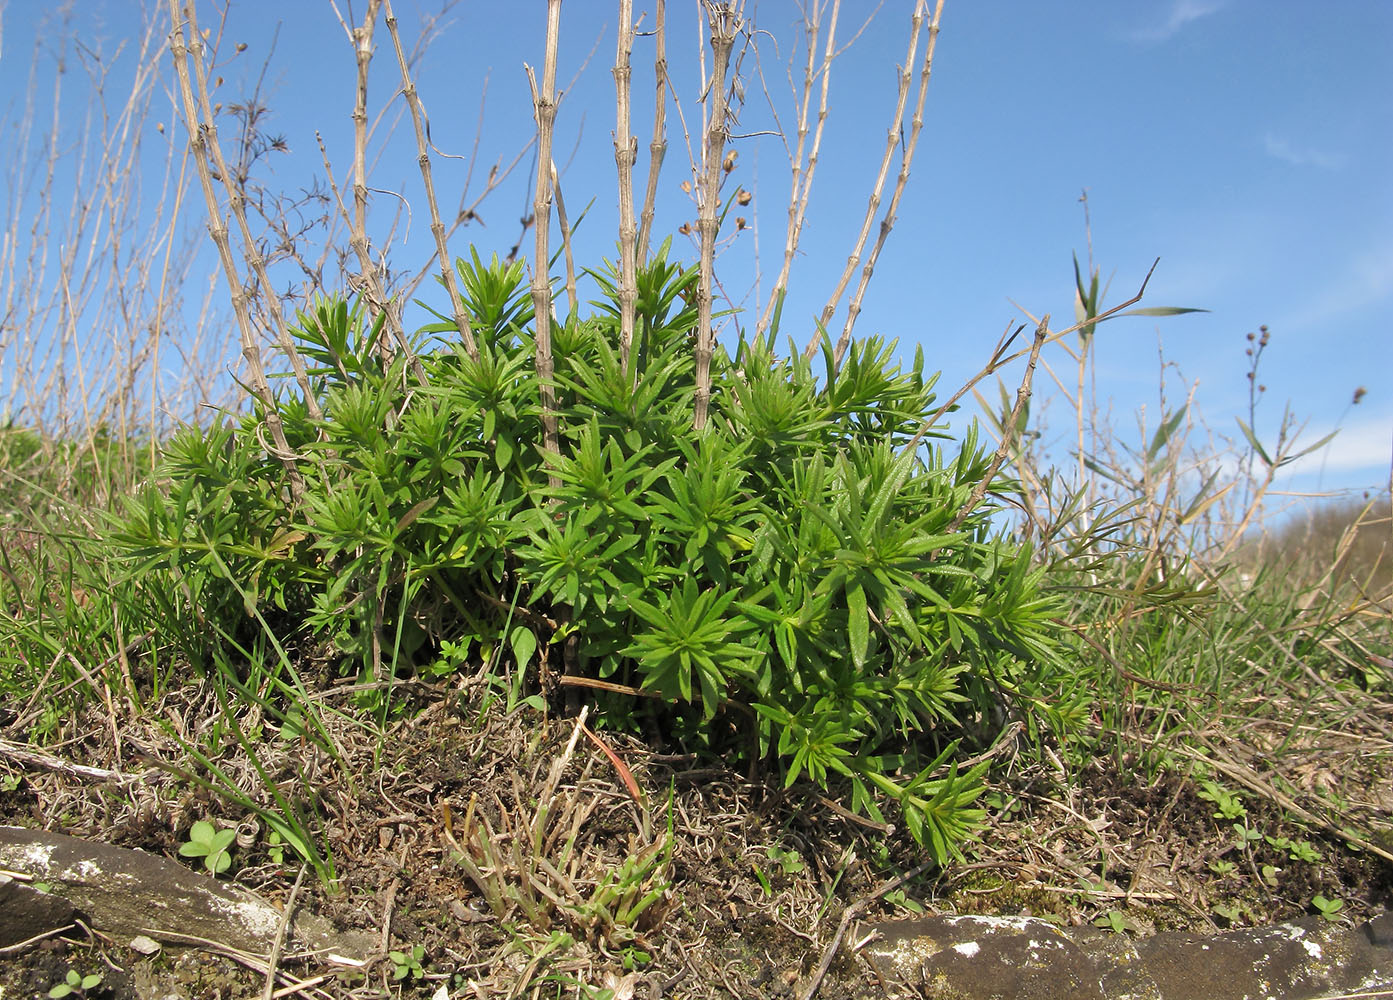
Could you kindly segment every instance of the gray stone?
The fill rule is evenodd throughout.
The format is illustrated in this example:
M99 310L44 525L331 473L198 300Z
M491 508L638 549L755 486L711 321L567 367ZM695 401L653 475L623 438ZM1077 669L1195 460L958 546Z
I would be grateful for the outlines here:
M67 900L36 888L5 874L0 874L0 948L8 947L38 936L72 925L78 914L76 908Z
M0 867L52 886L50 895L83 915L90 926L123 940L143 933L162 940L177 941L177 936L192 936L253 953L269 953L279 928L282 913L249 889L198 874L171 860L136 851L25 828L0 826ZM369 934L336 934L325 921L307 912L296 912L292 931L303 946L343 957L356 964L369 955L375 946ZM5 905L7 934L16 942L62 925L61 917L44 894L16 884L25 891L9 897L14 905Z
M906 996L979 1000L1105 998L1109 1000L1311 1000L1333 994L1384 988L1393 985L1393 915L1385 914L1357 928L1311 920L1205 936L1165 933L1141 940L1088 928L1065 929L1035 918L972 916L929 917L860 925L857 941L875 934L863 951L885 981L907 984Z
M875 966L891 997L987 1000L1306 1000L1393 987L1393 915L1385 914L1355 929L1315 919L1206 936L1165 932L1143 940L1090 928L1062 928L1043 920L1021 917L948 916L859 924L846 942L865 942L861 954ZM201 875L175 862L139 852L39 831L0 826L0 868L20 877L0 876L0 948L67 925L77 916L121 941L143 933L158 938L173 931L262 955L270 950L281 920L281 912L247 889ZM292 925L299 945L360 962L374 952L376 941L368 934L335 934L325 922L305 912ZM49 883L51 893L40 892L24 881Z

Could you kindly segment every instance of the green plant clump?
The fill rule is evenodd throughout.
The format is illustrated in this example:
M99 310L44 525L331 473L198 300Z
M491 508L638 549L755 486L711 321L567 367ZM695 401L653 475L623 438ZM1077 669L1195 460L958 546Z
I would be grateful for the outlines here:
M235 829L217 829L208 821L196 821L191 828L188 840L179 847L179 856L193 858L203 858L205 867L210 874L216 875L225 872L231 865L232 861L229 850L236 836Z
M56 1000L69 996L86 997L89 991L97 988L103 982L103 976L98 973L83 975L74 970L69 970L66 974L64 982L54 986L48 991L47 996Z
M422 945L416 945L405 951L390 951L388 956L393 968L393 976L394 980L414 979L420 979L425 975L422 963L426 953Z
M521 265L458 261L462 303L478 344L477 357L427 336L455 331L453 320L425 327L411 347L427 378L420 383L407 352L380 348L381 325L358 303L324 299L299 317L297 333L323 419L286 391L275 408L180 431L167 445L158 475L126 508L113 535L144 598L126 629L161 628L195 669L213 674L277 718L315 729L288 646L332 642L340 670L370 682L440 675L485 658L506 706L588 696L602 725L679 738L688 746L780 768L786 785L807 778L877 820L892 801L910 832L944 861L977 826L985 763L962 771L954 764L963 731L983 734L1010 713L1057 732L1084 696L1069 685L1052 618L1060 613L1026 547L1008 542L992 523L998 504L972 496L992 465L971 428L960 445L946 441L920 351L907 371L895 359L895 344L872 336L854 343L839 366L825 341L821 372L795 350L779 355L774 331L714 352L710 420L694 431L693 271L666 261L666 247L638 276L637 326L627 366L618 352L619 298L612 269L592 274L602 294L590 315L552 323L560 453L547 451L530 306ZM283 458L269 453L263 423L281 421L305 484L298 503ZM366 693L364 707L385 717L399 708L388 684Z

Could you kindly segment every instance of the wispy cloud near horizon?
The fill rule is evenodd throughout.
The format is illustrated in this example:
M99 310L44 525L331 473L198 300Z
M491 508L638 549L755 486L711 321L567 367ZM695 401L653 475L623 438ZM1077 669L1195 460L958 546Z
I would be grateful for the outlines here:
M1377 306L1393 294L1393 242L1385 239L1348 255L1333 278L1319 285L1316 292L1288 314L1283 321L1287 327L1298 331L1333 323L1353 312Z
M1173 0L1163 7L1163 17L1157 22L1137 29L1131 34L1134 40L1146 42L1159 42L1167 40L1174 36L1189 24L1215 13L1227 5L1228 0Z
M1321 169L1335 170L1344 166L1348 159L1343 154L1335 153L1309 146L1297 146L1287 139L1270 132L1265 135L1263 140L1265 152L1276 159L1294 166L1313 166Z
M1370 485L1379 485L1393 463L1393 422L1386 415L1356 421L1339 428L1336 436L1326 447L1296 460L1283 470L1288 475L1299 476L1362 472L1371 475ZM1311 430L1301 437L1302 442L1314 443L1331 430Z

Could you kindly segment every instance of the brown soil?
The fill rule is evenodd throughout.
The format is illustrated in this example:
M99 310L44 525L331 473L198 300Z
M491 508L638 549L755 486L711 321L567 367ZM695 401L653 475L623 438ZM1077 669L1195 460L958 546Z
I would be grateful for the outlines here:
M598 734L635 778L643 797L636 803L614 765L572 719L481 710L480 689L415 687L408 713L381 742L351 722L328 716L342 764L313 746L246 718L262 766L305 807L320 811L339 880L337 893L306 877L296 904L383 940L383 953L364 972L340 973L305 994L322 997L434 996L443 984L450 997L801 997L846 908L928 859L905 833L878 831L848 819L806 787L790 789L620 734ZM1068 924L1112 923L1134 933L1272 922L1309 912L1314 894L1344 900L1343 919L1360 920L1393 902L1393 865L1315 825L1299 828L1282 808L1229 782L1243 798L1247 826L1269 837L1308 842L1318 857L1303 862L1263 839L1239 848L1232 826L1190 779L1101 755L1085 772L1068 774L1050 759L1028 763L1024 744L999 748L989 801L989 826L959 864L929 871L871 905L864 916L933 912L1032 914ZM0 822L52 830L175 857L195 819L240 830L230 877L276 901L286 900L296 874L291 851L274 860L263 822L176 774L188 760L155 717L203 749L257 802L270 802L252 763L230 735L216 731L210 695L191 687L118 722L96 711L73 726L53 751L68 761L144 777L123 783L16 766L0 751ZM260 997L265 978L222 955L169 948L151 960L95 933L46 943L0 965L0 997L42 997L70 970L104 975L89 997ZM1315 781L1336 780L1352 810L1362 802L1376 815L1392 783L1387 752L1367 752L1385 733L1345 731L1348 754L1336 761L1323 741ZM821 1000L873 994L874 976L864 963L843 961L817 990ZM622 903L596 902L628 877L631 904L650 892L654 900L630 926L609 922ZM424 948L418 975L397 979L386 950L407 951ZM290 957L281 968L297 979L330 971L323 963ZM493 913L478 878L504 895L501 919ZM1305 772L1287 756L1293 782ZM1252 733L1245 761L1262 740Z

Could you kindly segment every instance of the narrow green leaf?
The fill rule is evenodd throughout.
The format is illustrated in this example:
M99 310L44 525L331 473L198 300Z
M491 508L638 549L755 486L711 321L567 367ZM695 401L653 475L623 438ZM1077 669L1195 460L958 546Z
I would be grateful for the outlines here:
M853 662L858 670L864 668L868 654L869 640L869 616L864 589L860 583L851 583L846 589L848 613L848 632L850 640L850 650Z
M523 671L530 662L537 647L537 638L531 627L524 625L518 625L513 628L510 638L510 643L518 671Z
M512 459L514 452L514 445L507 437L497 439L495 443L495 461L497 468L501 470L505 469Z
M1147 456L1148 461L1153 460L1166 445L1170 438L1179 427L1187 412L1187 406L1182 406L1176 413L1162 423L1155 433L1148 449Z
M1273 463L1268 454L1259 441L1251 428L1240 418L1235 418L1246 439L1249 444L1267 466L1271 467Z
M1200 308L1172 307L1144 307L1121 312L1110 318L1119 318L1129 316L1165 317L1193 313L1207 313L1211 310Z
M1234 484L1230 483L1212 494L1207 494L1220 472L1216 470L1206 481L1196 495L1195 499L1182 515L1177 520L1178 524L1185 525L1200 517L1206 510L1224 496L1233 488Z
M1339 433L1338 430L1328 434L1310 446L1297 453L1282 458L1278 463L1278 467L1284 466L1300 458L1319 450L1329 443Z
M413 505L400 520L396 526L393 537L399 536L422 514L430 510L438 501L439 497L430 497Z

